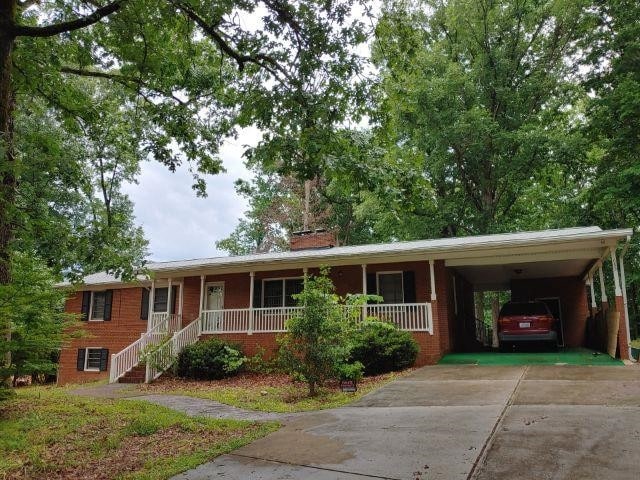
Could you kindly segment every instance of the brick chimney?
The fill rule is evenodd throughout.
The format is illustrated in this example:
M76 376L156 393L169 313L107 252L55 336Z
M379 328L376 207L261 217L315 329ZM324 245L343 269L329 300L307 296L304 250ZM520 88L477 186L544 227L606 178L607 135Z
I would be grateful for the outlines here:
M322 229L317 229L315 230L309 230L294 232L291 234L290 241L290 251L294 251L314 249L326 249L336 246L336 238L333 232Z

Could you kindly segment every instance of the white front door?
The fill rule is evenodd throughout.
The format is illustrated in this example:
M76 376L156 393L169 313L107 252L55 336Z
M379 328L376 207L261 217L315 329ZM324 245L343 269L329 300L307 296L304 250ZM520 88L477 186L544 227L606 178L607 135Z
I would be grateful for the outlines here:
M214 283L207 283L205 287L204 305L204 309L206 312L204 315L204 320L203 331L208 331L215 332L224 330L223 319L224 315L222 311L224 307L224 282L216 282Z
M204 309L208 311L213 310L222 310L224 307L224 283L220 282L206 284L205 301L205 307Z

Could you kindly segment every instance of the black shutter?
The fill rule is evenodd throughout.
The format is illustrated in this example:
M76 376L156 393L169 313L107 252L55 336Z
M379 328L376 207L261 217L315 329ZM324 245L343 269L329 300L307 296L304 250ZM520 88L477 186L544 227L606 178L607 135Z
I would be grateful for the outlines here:
M79 349L78 348L77 361L77 370L80 371L84 371L85 361L86 350L83 348Z
M260 279L254 278L254 290L253 307L256 308L262 308L262 280Z
M101 349L100 360L100 366L99 370L101 371L105 371L107 370L108 358L109 350L107 349Z
M377 295L377 289L376 274L374 273L367 273L366 278L366 293L369 295ZM375 302L367 302L370 303L377 303Z
M415 303L416 301L415 271L404 271L403 274L404 303Z
M143 320L148 320L149 310L149 300L150 292L148 288L142 288L141 308L140 319Z
M91 292L89 291L85 291L81 293L83 293L81 310L81 320L83 321L87 321L88 319L90 309L91 297Z
M171 303L170 313L175 314L176 312L176 307L178 291L178 287L176 286L172 286L172 290L171 295L172 296Z
M113 294L113 290L106 290L105 293L105 300L104 309L103 320L106 321L110 321L111 319L112 305Z

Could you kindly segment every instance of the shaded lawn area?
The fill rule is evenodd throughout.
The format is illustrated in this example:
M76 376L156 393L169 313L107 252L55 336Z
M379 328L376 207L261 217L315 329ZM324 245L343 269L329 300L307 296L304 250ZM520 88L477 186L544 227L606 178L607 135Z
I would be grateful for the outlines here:
M410 373L412 369L375 376L367 377L358 382L358 390L354 393L341 393L338 382L328 382L315 397L308 397L307 385L302 382L293 382L287 374L267 374L245 373L225 379L210 381L194 381L176 378L161 378L152 384L140 385L138 389L145 393L183 395L212 400L241 408L260 411L286 413L315 410L340 407L358 399L375 389L399 377Z
M50 479L164 479L246 444L277 429L278 424L188 417L181 413L142 401L95 399L74 396L66 393L64 388L50 387L29 387L17 390L18 396L0 405L0 478L7 479L45 478Z

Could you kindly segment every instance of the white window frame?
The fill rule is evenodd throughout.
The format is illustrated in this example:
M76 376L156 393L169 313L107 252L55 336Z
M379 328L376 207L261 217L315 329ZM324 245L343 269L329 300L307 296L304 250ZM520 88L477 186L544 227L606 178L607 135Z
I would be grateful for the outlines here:
M380 271L376 273L376 292L378 296L382 296L380 293L380 284L379 279L380 275L399 274L401 280L402 304L406 303L405 302L404 291L404 271Z
M89 312L88 317L88 321L97 322L104 322L104 311L103 313L103 317L101 318L93 318L94 297L95 293L103 293L105 296L105 303L106 301L106 291L108 290L99 290L97 291L91 291L90 304Z
M100 360L101 362L102 351L105 347L86 347L85 349L84 370L86 372L100 372L100 363L97 368L89 368L88 366L89 354L89 350L99 350L100 352Z
M304 276L295 276L293 277L285 277L265 278L260 281L262 282L261 295L260 308L288 308L285 306L286 294L286 280L304 280ZM265 287L265 282L270 281L276 281L278 280L282 281L282 306L278 307L264 307Z

